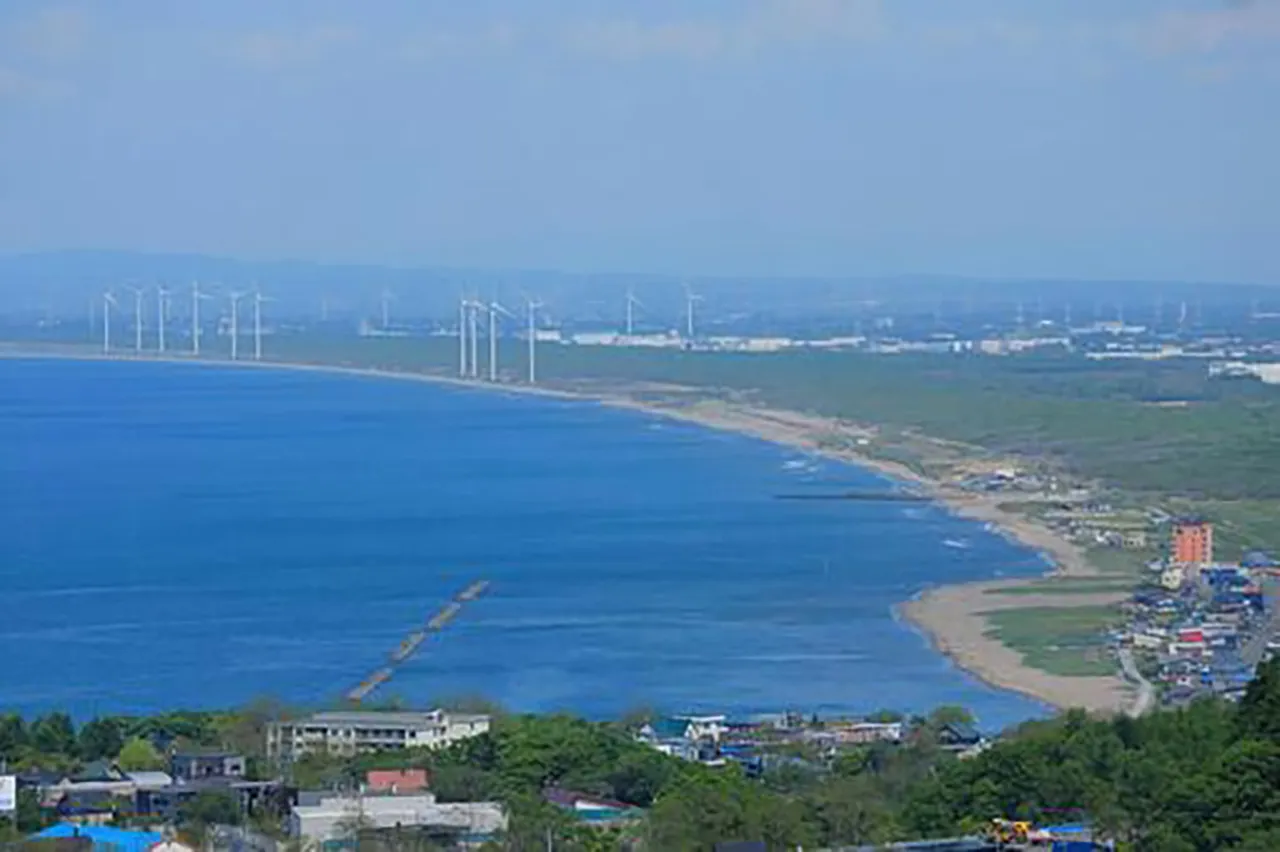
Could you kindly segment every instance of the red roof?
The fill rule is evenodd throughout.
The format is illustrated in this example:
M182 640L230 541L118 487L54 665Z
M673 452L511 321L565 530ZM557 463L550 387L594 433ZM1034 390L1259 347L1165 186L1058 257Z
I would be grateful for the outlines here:
M367 773L366 780L367 789L374 792L413 793L427 790L429 780L427 771L423 769L407 769L405 770L372 770Z

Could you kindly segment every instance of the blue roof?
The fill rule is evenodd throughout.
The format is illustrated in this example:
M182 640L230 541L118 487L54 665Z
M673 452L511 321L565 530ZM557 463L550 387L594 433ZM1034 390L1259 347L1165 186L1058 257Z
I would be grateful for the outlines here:
M690 723L688 721L669 717L664 717L649 723L656 737L663 739L677 739L685 737L688 731Z
M164 839L158 832L131 831L103 826L79 826L65 823L61 823L33 835L31 839L48 839L77 837L87 837L92 841L94 850L105 852L143 852Z

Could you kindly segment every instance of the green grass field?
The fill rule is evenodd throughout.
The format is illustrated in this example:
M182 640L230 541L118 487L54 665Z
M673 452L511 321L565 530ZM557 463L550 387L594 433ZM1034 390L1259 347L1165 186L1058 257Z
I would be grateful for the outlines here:
M1116 664L1106 653L1103 634L1106 629L1120 622L1120 613L1112 607L1034 607L985 613L991 628L987 634L1022 654L1025 662L1032 667L1054 674L1066 676L1102 676L1115 674Z
M1133 589L1134 583L1129 580L1102 580L1090 578L1081 578L1077 579L1051 579L1023 586L992 589L986 594L1019 596L1048 594L1068 596L1072 595L1102 593L1125 593Z

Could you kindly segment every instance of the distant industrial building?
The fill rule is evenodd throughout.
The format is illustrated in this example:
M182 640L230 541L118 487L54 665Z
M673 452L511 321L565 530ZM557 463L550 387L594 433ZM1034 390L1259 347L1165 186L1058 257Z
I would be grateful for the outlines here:
M1227 378L1256 378L1267 384L1280 384L1280 363L1247 362L1239 361L1212 362L1209 366L1209 376Z
M1183 520L1175 522L1172 535L1170 561L1180 565L1210 565L1213 561L1213 525L1207 521L1197 520Z
M346 755L389 749L412 748L438 748L488 732L491 718L487 715L451 713L439 709L426 712L357 711L323 712L300 719L273 723L268 726L266 747L269 758L289 760L308 753Z

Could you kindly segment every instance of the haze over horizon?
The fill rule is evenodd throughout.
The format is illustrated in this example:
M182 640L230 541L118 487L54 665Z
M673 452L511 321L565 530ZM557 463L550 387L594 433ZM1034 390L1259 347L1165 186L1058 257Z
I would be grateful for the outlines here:
M102 6L14 0L0 9L0 128L0 252L92 248L397 265L766 276L940 274L967 276L1280 282L1280 120L1273 106L1280 86L1280 1L1182 0L939 3L920 0L655 0L642 5L553 0L535 5L504 0L269 7L238 0L173 7L141 0Z

